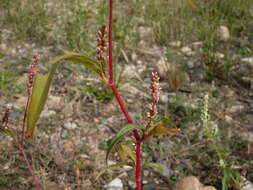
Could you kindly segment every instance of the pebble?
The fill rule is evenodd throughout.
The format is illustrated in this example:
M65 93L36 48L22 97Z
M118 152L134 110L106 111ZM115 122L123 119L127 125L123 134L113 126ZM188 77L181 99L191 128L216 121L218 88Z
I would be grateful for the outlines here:
M69 136L69 132L66 130L62 130L61 134L61 138L64 139L65 139Z
M41 114L41 115L42 118L46 118L50 117L57 114L56 113L54 110L43 110Z
M131 59L132 61L136 61L137 59L137 55L134 51L131 55Z
M253 64L253 57L250 57L246 58L242 58L241 61L247 63Z
M133 189L136 189L136 183L132 181L128 181L128 185Z
M123 190L123 184L121 180L122 179L116 178L115 179L110 182L110 183L106 185L106 190Z
M194 42L190 45L194 48L192 49L197 49L204 44L202 43L204 42L198 41Z
M195 65L194 66L194 61L190 60L186 62L186 66L187 64L188 69L193 69Z
M245 178L241 176L241 182L240 187L241 185L241 190L253 190L253 183L249 181Z
M75 129L78 127L76 123L68 122L63 125L65 128L70 130Z
M243 105L233 105L229 110L230 113L234 113L240 111L241 111L245 108L244 107Z
M128 166L123 166L123 169L126 171L131 171L133 168L134 167Z
M226 56L224 54L217 52L214 54L216 58L221 59L222 59Z
M170 64L166 63L165 58L161 58L156 64L157 70L160 77L164 79L167 78L168 72L168 67L169 65Z
M221 27L220 25L217 31L218 37L220 41L222 41L227 42L230 38L230 34L229 29L225 26L221 25Z
M181 52L187 56L191 56L195 54L194 53L190 47L186 46L181 48Z
M172 41L174 42L170 42L169 45L172 47L180 47L181 46L181 42L179 41Z
M173 190L217 190L214 187L210 186L203 187L203 186L200 182L197 177L193 176L187 176L183 178L178 181L174 187Z
M168 94L163 94L161 95L160 96L160 101L163 103L167 103L169 101Z

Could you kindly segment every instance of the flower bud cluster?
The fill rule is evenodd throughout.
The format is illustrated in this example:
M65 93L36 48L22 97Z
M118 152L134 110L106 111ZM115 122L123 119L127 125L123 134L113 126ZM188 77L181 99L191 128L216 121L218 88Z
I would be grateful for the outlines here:
M106 33L106 28L104 25L100 27L99 30L97 40L97 58L99 61L103 61L105 60L104 58L104 54L106 47L105 37Z
M33 55L31 61L29 68L28 75L27 87L28 89L27 88L28 96L32 95L31 94L33 85L35 75L37 74L37 67L39 59L39 56L37 55Z
M150 85L151 93L152 101L150 105L149 103L149 108L148 117L151 118L158 114L157 108L157 105L159 100L159 96L160 94L161 88L159 83L160 77L159 77L157 72L152 72L151 87Z

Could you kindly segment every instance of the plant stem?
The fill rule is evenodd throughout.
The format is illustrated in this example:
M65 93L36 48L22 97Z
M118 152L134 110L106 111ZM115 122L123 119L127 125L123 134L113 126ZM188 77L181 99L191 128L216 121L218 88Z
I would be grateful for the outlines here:
M141 142L143 141L137 141L136 144L136 170L135 177L137 190L142 190L142 183L141 168Z
M130 115L123 101L113 80L113 70L112 51L112 42L113 44L112 35L113 13L113 0L109 0L109 35L108 39L109 49L109 73L110 77L109 80L109 84L113 91L114 95L115 96L120 107L128 123L133 123L133 120ZM136 142L136 165L135 178L136 182L137 190L142 190L141 168L141 147L142 139L138 133L139 132L135 129L133 132Z
M36 190L42 190L42 188L36 177L32 168L27 157L27 155L24 149L25 139L25 130L27 115L28 108L31 96L28 93L28 96L26 104L24 116L22 126L22 131L21 138L18 138L16 142L19 150L21 153L24 161L32 178L32 180Z
M17 143L19 144L17 145L20 151L21 152L25 163L31 176L32 176L32 180L36 190L42 190L42 188L38 181L37 180L37 179L32 169L26 154L24 150L24 148L22 144L21 143Z
M30 97L28 94L28 98L26 104L24 115L22 126L22 130L21 143L22 147L24 145L25 135L25 127L27 115L27 112L30 99Z

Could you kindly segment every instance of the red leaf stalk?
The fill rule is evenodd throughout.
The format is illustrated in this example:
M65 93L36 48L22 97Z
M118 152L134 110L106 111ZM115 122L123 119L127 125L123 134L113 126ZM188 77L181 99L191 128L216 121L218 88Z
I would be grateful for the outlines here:
M109 0L109 28L108 35L109 53L108 51L109 57L109 73L110 77L109 80L109 84L112 89L115 96L125 117L128 122L129 123L133 123L133 120L130 115L121 97L118 92L118 90L114 82L113 77L113 69L112 50L113 49L112 42L112 34L113 14L113 0ZM133 133L136 142L136 169L135 174L137 190L142 190L141 168L141 146L142 140L139 135L137 130L134 130Z

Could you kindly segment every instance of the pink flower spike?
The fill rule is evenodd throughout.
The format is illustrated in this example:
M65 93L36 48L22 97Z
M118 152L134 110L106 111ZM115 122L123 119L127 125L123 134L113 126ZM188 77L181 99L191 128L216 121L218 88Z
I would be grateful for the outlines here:
M37 67L39 59L39 55L33 55L31 61L29 68L28 74L27 89L28 87L27 93L28 91L28 96L32 95L31 94L33 84L34 78L37 73Z
M161 89L159 82L160 78L157 72L152 72L151 85L150 87L151 91L151 95L152 101L150 105L149 103L149 111L148 116L149 118L154 117L158 113L157 109L157 105L159 100L159 97Z

